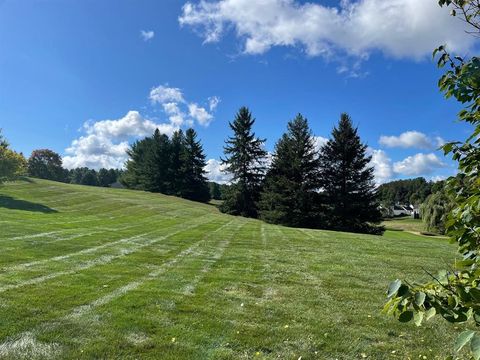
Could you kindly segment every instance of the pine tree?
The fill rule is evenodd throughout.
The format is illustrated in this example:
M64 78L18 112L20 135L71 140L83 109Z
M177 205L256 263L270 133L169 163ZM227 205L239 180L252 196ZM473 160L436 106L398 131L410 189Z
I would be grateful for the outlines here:
M145 190L153 192L158 192L166 194L172 194L170 179L171 181L170 170L171 159L170 152L171 147L170 141L167 135L163 134L157 129L154 133L150 147L149 152L146 157L145 167L144 171L146 175L145 182Z
M333 129L332 138L322 147L320 155L320 184L327 208L328 227L336 230L367 233L383 233L383 228L375 225L381 221L381 214L379 210L374 180L373 167L368 166L372 158L366 155L367 146L362 144L356 128L353 127L350 117L346 114L342 114L338 126Z
M181 164L180 170L181 178L180 196L184 198L196 201L207 202L210 200L210 193L208 183L205 174L206 158L201 143L197 139L196 131L190 128L186 131L179 160Z
M242 107L237 114L235 120L229 125L234 134L226 140L224 148L225 159L222 159L222 164L226 166L225 171L231 174L233 183L229 190L225 195L225 200L221 207L221 211L231 214L249 217L257 217L257 207L256 203L259 199L259 195L265 172L264 160L267 153L263 148L265 140L257 138L252 131L252 127L255 121L247 107Z
M181 159L184 148L185 137L182 130L178 130L173 133L171 140L170 158L169 181L171 189L170 190L172 194L176 195L180 195L182 187L182 175L181 171L182 165L182 159Z
M135 142L127 152L129 159L126 164L126 170L121 179L122 184L129 188L162 193L167 194L171 194L170 159L170 141L168 136L160 133L157 128L152 137L148 137L142 140Z
M261 218L268 222L292 226L315 227L315 202L319 185L318 172L319 164L318 155L315 145L315 141L306 119L299 113L296 118L288 123L288 130L277 143L271 167L267 174L264 187L259 205Z

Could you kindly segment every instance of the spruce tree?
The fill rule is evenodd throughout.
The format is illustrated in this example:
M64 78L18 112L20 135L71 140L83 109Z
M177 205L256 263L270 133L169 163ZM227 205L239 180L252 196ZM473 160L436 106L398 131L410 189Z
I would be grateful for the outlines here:
M184 198L196 201L207 202L210 200L210 193L208 183L205 174L206 158L201 144L197 139L196 131L190 128L186 131L183 143L182 151L180 155L181 165L180 173L182 182L180 192L180 196Z
M185 137L182 130L178 130L173 133L171 140L170 162L169 177L170 177L169 181L171 189L170 190L172 194L176 195L180 195L182 187L182 175L181 171L182 165L182 159L181 159L184 148Z
M142 140L135 142L127 152L129 159L126 164L126 171L120 180L126 187L136 189L167 194L171 194L171 182L170 170L171 158L170 153L171 147L169 138L157 129L152 137L148 137Z
M315 202L319 185L318 172L319 164L318 153L315 146L315 140L306 120L302 115L298 114L296 118L288 123L288 130L276 144L271 167L267 174L264 187L259 205L261 218L268 222L292 226L315 227Z
M377 201L377 195L374 182L373 167L369 166L372 157L366 155L367 146L362 143L356 129L353 126L350 117L346 114L342 114L338 126L333 129L331 139L322 147L320 155L320 183L327 210L328 227L336 230L379 234L383 232L383 227L375 226L381 222L381 215Z
M166 194L172 194L171 178L170 173L171 158L170 154L171 146L168 136L160 133L158 129L154 133L152 140L153 143L150 149L151 153L147 158L146 168L147 180L147 186L146 190L154 192L158 192Z
M222 159L222 164L225 165L225 171L232 175L232 184L225 195L225 199L221 207L221 211L231 214L249 217L257 217L257 204L265 171L264 159L267 154L263 147L265 140L257 138L252 130L255 120L252 116L250 111L246 107L242 107L236 115L235 120L229 125L234 134L226 140L224 148L225 159Z

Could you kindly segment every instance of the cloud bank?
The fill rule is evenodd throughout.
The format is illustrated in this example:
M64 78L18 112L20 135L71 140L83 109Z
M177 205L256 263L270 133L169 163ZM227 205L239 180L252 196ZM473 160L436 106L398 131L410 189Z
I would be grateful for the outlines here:
M208 43L218 42L231 28L241 42L244 54L262 54L277 46L301 48L308 56L324 56L347 55L359 58L366 58L373 52L378 51L395 58L404 58L419 59L431 54L433 48L444 43L453 51L462 52L472 48L475 39L464 34L465 26L462 22L450 16L448 9L440 8L435 0L342 0L338 6L328 6L312 2L301 2L297 0L264 0L260 1L240 0L186 1L179 19L180 26L190 26Z

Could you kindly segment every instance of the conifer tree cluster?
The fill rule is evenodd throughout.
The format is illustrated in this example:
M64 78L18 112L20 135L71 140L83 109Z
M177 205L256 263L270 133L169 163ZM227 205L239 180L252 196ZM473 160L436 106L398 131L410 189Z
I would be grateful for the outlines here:
M184 134L182 130L176 131L171 138L157 130L152 136L135 142L127 152L129 159L126 164L126 170L121 178L122 184L129 188L178 196L195 201L208 202L210 198L210 192L204 169L206 162L202 146L194 129L188 129Z
M224 198L221 210L227 213L251 217L259 217L267 222L297 227L322 228L356 232L381 234L384 228L379 225L381 218L374 179L373 168L369 165L372 158L366 155L367 147L362 142L348 115L342 114L339 124L333 130L331 139L319 149L306 119L300 114L288 123L287 131L276 144L271 163L267 170L266 164L267 154L263 147L265 140L257 138L252 129L255 121L248 109L243 107L237 114L235 120L229 125L234 134L226 140L224 160L225 171L232 175L232 183Z

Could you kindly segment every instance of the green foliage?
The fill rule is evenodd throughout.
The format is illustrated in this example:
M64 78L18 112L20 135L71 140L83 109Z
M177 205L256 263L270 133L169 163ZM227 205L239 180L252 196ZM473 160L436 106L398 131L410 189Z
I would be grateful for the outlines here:
M454 199L455 205L445 225L447 232L458 245L458 250L461 260L457 261L450 270L442 271L427 284L409 284L405 282L391 296L385 307L385 311L396 316L401 320L405 313L412 312L418 316L429 314L418 321L417 325L421 324L422 320L437 314L452 323L471 323L480 327L480 151L480 59L476 57L468 58L453 57L453 59L443 45L434 51L434 56L439 56L438 67L450 66L439 82L439 86L446 98L453 98L464 105L464 109L458 113L459 120L470 124L473 129L472 135L463 142L448 143L443 148L446 154L452 154L453 159L459 162L459 172L463 175L447 180L448 195ZM470 24L478 31L479 27L480 2L476 1L456 0L440 0L440 5L451 5L453 16L461 15L463 20ZM480 359L480 336L478 332L467 330L460 335L455 346L457 351L469 344L473 359ZM419 306L414 300L420 292L426 294L423 304Z
M398 180L382 184L378 188L378 196L380 203L386 206L392 206L395 204L408 204L419 205L425 201L427 197L431 194L436 183L426 181L422 176L418 178L412 179Z
M38 150L34 150L28 160L28 174L33 177L50 180L59 181L65 181L65 174L64 170L62 166L62 160L59 154L51 150L47 149L40 149Z
M3 148L8 148L9 146L9 144L5 138L2 134L2 129L0 129L0 147Z
M94 186L108 187L117 181L122 172L121 170L115 169L107 169L103 168L98 171L85 167L77 168L67 171L66 177L68 183L76 184Z
M215 200L221 200L222 198L222 193L220 184L219 184L215 182L209 182L208 184L211 198Z
M261 219L271 223L302 227L314 227L316 220L315 203L319 186L319 176L318 171L319 165L318 154L315 147L315 140L305 118L300 114L288 124L288 130L277 143L271 166L267 174L264 187L259 204Z
M421 207L421 213L422 219L426 226L426 230L440 234L445 234L446 229L445 227L448 215L454 207L454 200L444 191L438 191L428 197Z
M171 139L157 129L152 136L134 143L127 152L129 159L126 164L126 170L121 177L122 184L129 188L180 196L192 200L206 202L210 200L209 188L205 176L205 156L200 142L196 140L197 135L193 129L187 129L185 136L182 131L175 132Z
M121 172L120 170L116 169L107 169L103 168L98 171L97 177L98 181L98 185L103 187L107 187L116 182L117 182L119 176Z
M234 134L226 140L224 148L225 158L221 160L226 172L231 174L233 183L225 194L225 200L220 208L222 212L249 217L257 217L257 201L259 200L262 182L265 174L265 168L264 161L267 154L263 147L265 140L257 138L255 134L252 130L255 120L250 111L245 107L241 107L234 121L228 124Z
M23 155L14 151L9 149L9 145L5 138L2 135L0 130L0 184L5 181L14 179L16 177L25 173L26 169L27 162Z
M380 234L384 232L384 228L378 225L382 219L378 204L374 181L373 168L369 166L371 158L366 155L367 146L362 144L356 128L353 127L350 117L346 114L342 114L338 126L332 130L332 138L322 148L320 154L320 185L324 199L326 228L345 231Z
M196 132L192 129L188 129L183 140L183 146L179 158L180 163L179 172L181 181L181 185L179 193L181 197L191 200L203 202L208 202L210 199L210 192L205 174L206 158L201 145L197 138Z

